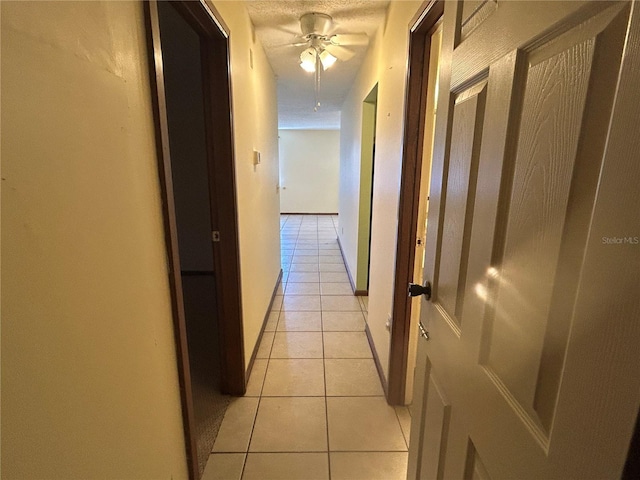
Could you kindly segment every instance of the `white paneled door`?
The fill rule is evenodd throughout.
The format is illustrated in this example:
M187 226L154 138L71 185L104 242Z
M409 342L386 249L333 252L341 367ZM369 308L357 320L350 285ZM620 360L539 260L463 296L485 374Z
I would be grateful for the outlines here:
M640 95L640 5L633 2L529 1L480 2L446 2L438 110L430 198L424 277L432 283L432 300L423 299L421 321L430 338L419 340L408 478L489 479L620 478L640 402L640 362L637 355L640 342L640 187Z

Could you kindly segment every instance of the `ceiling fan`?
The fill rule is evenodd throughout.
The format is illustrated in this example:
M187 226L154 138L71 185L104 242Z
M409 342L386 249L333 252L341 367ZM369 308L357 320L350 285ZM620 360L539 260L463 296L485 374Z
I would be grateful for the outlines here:
M368 37L366 33L332 33L333 27L333 20L331 16L320 13L312 12L303 15L300 19L300 28L302 35L295 38L290 45L295 47L308 46L300 55L300 67L307 72L315 72L315 83L316 103L313 111L317 111L320 106L319 98L320 71L329 69L337 60L348 61L356 54L347 46L364 46L368 44Z
M333 26L333 20L331 16L320 13L313 12L303 15L300 19L300 27L302 35L293 40L292 46L301 46L308 45L308 48L303 51L300 57L302 68L310 72L315 71L316 57L319 57L320 62L325 70L331 66L338 59L344 61L351 59L356 53L345 47L350 46L363 46L368 44L368 37L366 33L331 33Z

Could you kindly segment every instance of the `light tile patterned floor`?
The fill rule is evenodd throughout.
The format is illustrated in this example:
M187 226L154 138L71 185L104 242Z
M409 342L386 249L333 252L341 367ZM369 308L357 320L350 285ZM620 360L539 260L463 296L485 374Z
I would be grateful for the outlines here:
M337 216L321 215L283 215L281 219L281 237L283 278L264 332L245 397L234 399L227 412L203 476L203 480L294 480L376 480L398 480L406 477L410 417L407 408L387 405L364 330L368 306L367 297L354 297L336 239Z

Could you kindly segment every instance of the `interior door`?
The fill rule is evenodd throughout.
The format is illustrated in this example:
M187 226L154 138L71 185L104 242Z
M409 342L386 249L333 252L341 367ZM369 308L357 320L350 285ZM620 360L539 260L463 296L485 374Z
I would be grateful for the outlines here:
M640 362L636 361L640 335L638 288L640 284L640 217L639 106L637 92L640 81L640 9L638 3L588 2L446 2L440 82L424 273L432 285L431 301L423 297L421 322L430 337L419 341L408 478L487 479L620 478L640 401Z

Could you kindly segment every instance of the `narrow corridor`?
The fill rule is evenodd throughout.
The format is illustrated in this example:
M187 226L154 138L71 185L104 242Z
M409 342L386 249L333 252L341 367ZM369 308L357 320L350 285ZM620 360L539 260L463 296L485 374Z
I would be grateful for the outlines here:
M281 226L283 280L274 302L253 369L245 397L234 399L227 411L203 476L204 480L259 479L401 480L405 478L410 421L406 407L390 407L386 402L364 329L367 312L367 298L353 296L337 240L337 216L321 215L282 215Z

